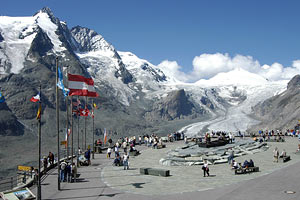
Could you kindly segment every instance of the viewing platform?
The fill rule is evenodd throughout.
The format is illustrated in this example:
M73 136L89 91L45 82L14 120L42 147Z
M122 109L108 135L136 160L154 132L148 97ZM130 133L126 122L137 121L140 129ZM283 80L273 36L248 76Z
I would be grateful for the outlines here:
M180 146L184 145L182 141L166 143L166 148L160 149L149 148L143 145L136 148L142 153L137 156L129 158L130 165L129 170L124 170L122 166L112 166L113 159L108 159L105 151L101 154L95 154L95 159L91 159L91 165L79 167L78 170L79 177L75 183L62 182L60 192L57 188L58 177L57 173L57 169L52 169L43 177L42 184L42 199L47 200L66 200L71 199L94 200L98 199L139 200L166 200L199 199L199 197L212 200L232 199L236 200L241 199L246 200L255 199L286 200L299 198L300 190L300 176L299 169L300 155L291 153L296 150L298 142L297 138L287 138L285 143L275 143L279 150L285 149L291 156L291 160L286 163L274 163L272 153L273 149L275 148L274 143L269 143L270 147L268 151L246 156L239 158L241 162L246 159L252 158L257 166L260 166L259 172L236 176L228 164L216 165L209 165L211 177L203 177L203 173L200 166L161 166L158 161L165 153ZM165 177L161 176L152 176L139 174L142 167L170 170L170 176ZM36 184L29 189L36 195ZM291 191L296 193L289 194Z

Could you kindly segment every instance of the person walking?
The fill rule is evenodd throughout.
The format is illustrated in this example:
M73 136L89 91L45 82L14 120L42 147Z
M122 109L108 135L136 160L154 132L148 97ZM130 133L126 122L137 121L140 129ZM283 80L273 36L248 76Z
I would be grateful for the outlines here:
M65 181L65 175L67 163L64 161L62 161L60 165L60 181L63 182Z
M73 162L71 170L72 170L73 183L74 182L76 182L77 174L77 167L74 162Z
M67 182L71 182L71 178L72 180L71 175L72 171L71 167L72 169L71 163L67 163L67 165L65 169L66 171L66 176Z
M111 156L112 148L108 147L107 152L107 158L109 158L110 160Z
M128 169L127 170L130 168L129 167L129 156L126 152L123 156L123 162L124 170Z
M46 174L48 166L48 159L45 155L43 158L43 170L44 174Z
M274 160L272 161L277 162L278 162L279 152L278 148L276 146L275 149L273 151Z
M209 170L208 163L205 159L204 164L202 167L203 172L204 176L205 178L207 173L207 176L209 176Z

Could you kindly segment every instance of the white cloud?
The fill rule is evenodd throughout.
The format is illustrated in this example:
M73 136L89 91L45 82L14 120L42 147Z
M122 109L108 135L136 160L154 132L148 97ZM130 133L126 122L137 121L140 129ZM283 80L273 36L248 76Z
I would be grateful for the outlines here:
M228 72L235 69L240 68L250 72L258 74L265 78L269 80L288 80L300 73L300 60L295 60L291 67L285 67L281 64L276 62L271 65L260 65L259 61L255 60L250 56L237 55L231 58L228 54L215 53L217 54L201 54L200 56L196 56L193 60L193 69L191 72L185 73L181 71L182 67L178 65L177 61L171 61L165 60L157 66L169 77L174 77L179 80L185 82L193 82L197 81L201 79L209 79L221 72Z
M182 67L178 65L179 64L175 61L171 61L165 60L158 65L158 66L164 73L167 77L172 78L172 80L178 82L176 81L188 82L189 80L188 75L181 71Z

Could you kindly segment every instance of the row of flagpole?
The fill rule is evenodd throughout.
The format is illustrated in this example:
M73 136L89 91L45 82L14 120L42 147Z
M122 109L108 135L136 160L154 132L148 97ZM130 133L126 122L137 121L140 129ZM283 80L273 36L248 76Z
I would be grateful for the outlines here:
M79 96L85 96L85 107L84 111L85 117L85 143L84 150L86 150L86 120L87 114L86 116L87 106L87 97L96 97L99 95L95 91L94 87L94 83L92 79L84 77L80 75L75 75L69 74L69 67L67 71L68 81L67 87L68 85L69 89L66 89L63 84L63 74L58 66L58 58L56 58L56 107L57 139L58 165L58 190L60 190L60 152L59 129L59 99L58 88L62 88L64 96L66 96L67 123L67 139L65 142L67 145L67 152L69 148L68 142L69 130L68 96L71 96L71 118L70 122L71 128L71 162L73 165L73 157L74 153L73 138L74 140L73 133L74 135L73 126L73 96L77 95L77 103L78 103L77 107L78 129L78 147L77 151L79 151L79 115L78 111L80 111L79 106ZM79 154L77 152L77 166L78 164L78 158ZM93 127L93 137L94 135L94 125ZM69 156L69 153L66 154Z
M62 89L66 102L66 111L67 115L66 119L67 137L65 140L67 152L67 156L69 157L69 142L70 128L71 130L71 161L73 165L74 148L73 143L73 124L74 126L73 119L73 96L77 96L77 104L79 101L79 96L85 96L85 107L84 111L79 109L79 103L77 106L77 112L76 110L78 121L78 143L77 150L79 150L79 112L85 112L85 145L84 149L86 150L86 121L87 101L87 97L97 97L98 95L94 89L94 81L90 78L86 78L82 76L69 74L69 68L67 71L68 77L68 81L71 75L76 85L73 90L70 88L68 89L64 87L63 82L63 74L58 65L58 56L56 59L56 121L57 143L57 157L58 175L57 180L58 186L58 190L61 190L60 183L60 140L59 111L59 88ZM38 125L38 172L37 191L37 199L40 200L41 198L41 184L40 180L41 176L40 170L41 170L41 121L42 110L41 91L41 85L38 94L30 99L30 101L35 102L39 102L39 107L37 115ZM68 96L71 96L71 120L69 120L69 100ZM93 124L93 144L94 142L94 109L92 110ZM0 92L0 103L5 101L4 97ZM79 154L77 154L77 166L78 164L78 158ZM93 100L93 106L95 105ZM80 89L80 85L82 86ZM94 151L94 144L93 149ZM69 86L69 84L66 85Z
M69 67L67 70L67 79L68 81L67 86L69 89L65 88L63 84L63 74L58 65L58 57L56 57L56 121L57 143L57 155L58 177L58 190L61 190L60 183L60 142L59 109L59 88L62 89L64 96L65 96L67 121L66 125L67 131L67 138L65 142L67 145L67 156L69 156L69 129L71 129L71 153L72 165L73 163L74 148L73 143L73 130L74 126L73 119L74 106L73 101L73 96L77 96L77 125L78 123L77 132L77 136L78 142L77 150L79 150L79 142L80 138L79 129L79 117L83 113L85 117L85 126L84 137L85 143L84 148L86 151L86 144L87 140L86 137L87 111L89 114L89 110L87 108L87 97L99 97L94 88L94 82L91 78L87 78L80 75L74 75L69 73ZM31 98L30 101L34 102L38 102L38 108L37 117L38 123L38 166L37 195L37 199L40 200L41 198L41 172L40 174L41 168L41 120L42 116L41 85L39 87L39 93ZM92 102L92 113L91 115L93 120L92 123L93 132L92 145L92 152L94 152L94 108L98 108L97 107L93 99ZM84 109L79 109L79 96L85 96L85 104ZM71 98L70 102L71 106L71 120L69 120L69 95ZM0 104L6 101L0 90ZM108 133L107 135L106 128L104 131L104 144L106 144ZM77 155L77 166L78 164L78 153ZM94 154L92 154L92 158L94 158Z

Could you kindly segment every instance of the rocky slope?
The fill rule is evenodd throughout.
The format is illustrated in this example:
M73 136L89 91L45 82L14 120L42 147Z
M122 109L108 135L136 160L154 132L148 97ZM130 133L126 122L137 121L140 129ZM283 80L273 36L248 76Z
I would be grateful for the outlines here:
M293 129L298 123L300 112L300 75L296 75L287 85L287 90L279 94L264 101L253 107L254 114L258 119L262 121L257 127L252 128L253 131L262 130L281 130L285 131L287 129Z

